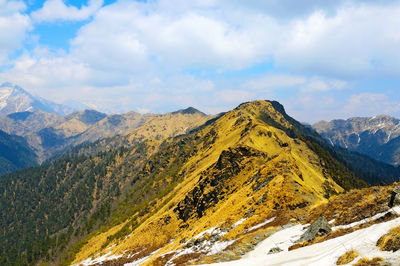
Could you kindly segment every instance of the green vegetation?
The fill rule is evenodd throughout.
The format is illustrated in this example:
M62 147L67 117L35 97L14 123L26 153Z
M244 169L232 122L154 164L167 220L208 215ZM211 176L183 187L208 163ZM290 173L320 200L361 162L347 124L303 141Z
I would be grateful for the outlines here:
M71 239L85 235L93 229L95 225L105 221L110 213L111 204L109 200L119 195L118 179L110 177L108 181L103 180L109 172L108 167L114 164L116 157L121 155L121 150L101 153L94 157L79 156L71 157L66 157L39 167L30 168L3 176L0 180L0 207L1 211L0 220L0 265L20 265L33 264L39 260L52 260L67 247Z
M37 159L35 154L29 147L23 138L16 136L10 135L0 130L0 175L17 170L23 168L36 165L37 163Z

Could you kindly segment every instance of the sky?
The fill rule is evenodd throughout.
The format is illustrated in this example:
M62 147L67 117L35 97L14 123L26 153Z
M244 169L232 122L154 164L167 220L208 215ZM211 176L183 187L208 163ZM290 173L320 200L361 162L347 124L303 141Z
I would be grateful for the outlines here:
M163 113L191 106L210 114L230 110L242 102L260 99L277 100L283 104L289 114L300 121L312 123L321 120L385 114L400 117L400 0L305 0L301 1L279 0L151 0L145 1L123 0L12 0L0 0L0 83L9 82L19 85L32 94L60 103L80 102L101 111L119 113L130 111Z

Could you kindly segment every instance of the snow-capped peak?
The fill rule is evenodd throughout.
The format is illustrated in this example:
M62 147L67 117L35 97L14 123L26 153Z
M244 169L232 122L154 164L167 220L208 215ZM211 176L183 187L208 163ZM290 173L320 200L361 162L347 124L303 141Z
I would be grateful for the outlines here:
M73 109L56 103L38 98L33 96L22 88L17 85L7 82L0 85L0 116L7 115L11 113L20 112L39 110L50 113L56 113L60 115L64 115L73 111Z

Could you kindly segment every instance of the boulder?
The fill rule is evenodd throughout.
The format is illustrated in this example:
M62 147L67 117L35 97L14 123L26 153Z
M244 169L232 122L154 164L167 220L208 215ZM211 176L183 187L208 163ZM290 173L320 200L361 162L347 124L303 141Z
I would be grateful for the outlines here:
M394 207L392 206L400 205L400 185L394 187L391 193L391 199L390 197L389 207Z
M274 254L284 251L282 249L278 247L273 247L275 248L271 248L268 253L269 254Z
M300 241L312 241L316 236L321 235L325 235L332 231L326 219L322 216L321 216L314 222L302 236L300 239Z

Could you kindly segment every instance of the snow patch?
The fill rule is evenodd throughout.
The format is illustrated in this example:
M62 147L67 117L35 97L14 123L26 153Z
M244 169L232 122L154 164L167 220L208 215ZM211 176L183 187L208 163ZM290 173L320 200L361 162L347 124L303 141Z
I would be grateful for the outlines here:
M389 252L381 251L376 245L377 240L395 226L400 226L400 217L392 220L367 227L342 236L319 243L289 251L288 247L304 233L306 226L298 225L287 228L275 233L263 241L252 251L247 254L240 260L221 263L217 265L284 265L289 266L308 265L312 266L329 265L335 265L338 258L347 251L354 249L363 257L370 259L374 257L382 257L387 262L397 266L400 259L400 252ZM282 252L274 254L267 254L272 247L278 247L282 249ZM396 207L389 210L400 213L400 207ZM374 216L369 219L382 217L386 212Z
M147 256L136 260L132 262L124 264L124 266L138 266L146 262L149 258L160 250L161 249L158 249L154 251ZM137 253L130 255L133 256L137 254Z
M334 231L340 229L345 229L353 227L370 222L371 221L378 219L384 216L388 213L390 212L394 212L398 215L400 215L400 207L398 206L396 206L385 212L379 213L371 217L363 219L359 221L351 223L351 224L335 226L331 228L333 232Z
M259 228L275 220L276 217L273 217L265 221L250 228L244 231L247 232L248 232Z
M95 258L92 257L73 265L74 266L82 265L87 266L97 264L101 264L106 261L111 260L115 260L120 258L124 255L123 254L119 255L113 255L111 251L99 257Z
M216 226L208 229L202 232L197 235L192 239L187 241L183 244L185 248L174 251L176 252L166 264L167 265L173 265L173 260L183 255L188 254L199 252L204 252L208 255L213 255L221 252L234 242L236 240L222 241L212 241L211 238L217 239L221 239L225 235L231 230L242 224L247 218L243 218L239 220L227 230L223 230ZM195 240L199 240L206 234L210 236L207 240L203 239L195 245L193 242L191 247L186 247L191 241ZM171 254L171 252L163 254L164 255Z

